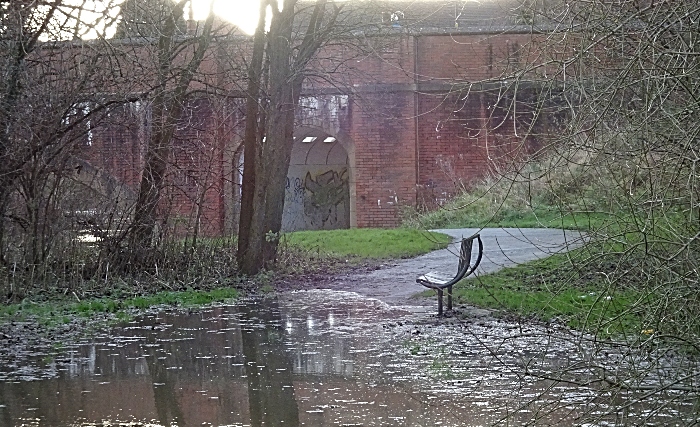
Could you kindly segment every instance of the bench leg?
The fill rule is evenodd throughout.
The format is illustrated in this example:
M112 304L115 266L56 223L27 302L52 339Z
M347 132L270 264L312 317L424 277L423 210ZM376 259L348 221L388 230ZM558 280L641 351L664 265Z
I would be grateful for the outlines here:
M447 289L447 310L450 311L452 310L452 286L449 286Z
M439 288L437 289L438 299L438 316L442 316L443 314L443 290Z

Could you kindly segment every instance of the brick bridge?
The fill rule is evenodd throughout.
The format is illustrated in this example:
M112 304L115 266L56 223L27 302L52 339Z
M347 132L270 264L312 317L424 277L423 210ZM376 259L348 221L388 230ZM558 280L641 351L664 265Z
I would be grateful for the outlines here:
M338 85L331 86L311 80L305 89L288 177L283 230L398 226L403 207L434 208L461 189L536 149L539 142L531 136L524 145L518 133L526 119L512 113L507 81L499 84L499 76L533 54L525 52L532 36L516 26L483 29L460 21L448 6L444 13L451 26L449 30L433 28L408 31L393 17L391 40L372 54L343 61ZM200 98L191 100L178 128L171 163L167 209L169 224L185 229L198 228L202 234L219 235L235 231L241 178L244 99L239 94L225 99ZM125 185L125 194L137 187L149 124L142 103L131 103L116 125L93 134L83 156L96 170L106 170ZM207 67L223 67L224 61L209 61ZM467 86L467 82L487 81L491 83Z

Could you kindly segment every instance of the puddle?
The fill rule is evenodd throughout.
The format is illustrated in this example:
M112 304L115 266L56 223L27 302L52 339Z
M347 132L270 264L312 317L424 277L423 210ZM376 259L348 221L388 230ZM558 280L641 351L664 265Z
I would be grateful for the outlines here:
M194 313L167 311L147 315L49 357L45 351L28 354L0 368L0 426L467 426L496 425L611 425L634 424L682 425L696 420L697 399L682 391L670 391L653 397L666 399L661 405L634 404L645 392L607 393L599 383L576 387L597 375L593 368L607 366L609 377L622 375L647 359L623 354L612 348L586 347L583 338L553 327L517 325L488 318L465 322L439 320L346 292L316 290L290 293L262 301L245 301L238 305L217 307ZM673 374L669 366L680 361L659 359L658 366L648 366L655 374L639 379L640 390L665 384Z

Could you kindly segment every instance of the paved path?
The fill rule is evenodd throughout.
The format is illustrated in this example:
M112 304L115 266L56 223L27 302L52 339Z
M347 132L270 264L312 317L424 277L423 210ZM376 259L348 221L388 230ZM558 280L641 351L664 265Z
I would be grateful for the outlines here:
M338 276L329 285L330 289L351 291L381 300L391 305L412 306L421 311L436 304L435 299L416 299L414 295L426 289L415 282L416 277L429 271L439 271L449 275L456 271L457 265L458 243L453 243L446 249L434 251L414 258L393 262L377 270L367 273L356 273ZM484 256L476 274L493 272L505 267L544 257L580 246L582 239L580 232L551 229L515 229L493 228L479 230L471 229L440 229L435 231L451 235L457 242L460 237L468 237L479 231L484 244Z

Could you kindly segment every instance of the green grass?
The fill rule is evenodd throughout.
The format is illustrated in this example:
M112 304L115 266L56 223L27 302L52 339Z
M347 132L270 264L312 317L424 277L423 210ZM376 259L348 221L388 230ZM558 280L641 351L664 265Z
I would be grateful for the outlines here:
M470 228L493 227L516 228L549 228L587 230L603 226L609 220L610 215L598 212L562 212L554 208L525 209L521 210L503 208L494 213L480 209L476 206L459 207L458 205L451 205L432 212L426 213L408 222L411 226L420 226L428 229L439 228Z
M42 326L53 327L70 322L73 316L90 317L97 314L106 313L115 314L117 319L123 319L128 318L128 310L133 309L144 309L155 306L164 305L183 307L193 307L235 299L239 296L239 291L233 288L219 288L206 291L189 290L180 292L160 292L152 295L138 296L121 300L108 298L90 299L79 301L55 301L36 303L26 301L22 303L5 306L0 306L0 321L11 318L18 319L36 318Z
M230 288L218 288L207 291L190 290L178 292L162 292L152 295L133 298L123 301L124 306L131 308L145 308L158 305L173 305L187 307L197 306L234 299L238 297L239 293L236 289Z
M630 287L610 286L595 278L584 279L582 273L571 268L567 255L556 255L548 258L501 270L495 273L462 281L454 288L454 295L457 302L506 311L525 317L535 318L546 321L556 319L575 329L588 331L608 336L643 330L642 315L636 308L647 297L643 293ZM575 251L571 256L577 256Z
M573 212L565 213L555 210L550 209L548 210L528 210L524 212L514 212L508 211L498 215L488 222L486 226L493 227L546 228L553 228L579 230L586 230L599 227L606 221L609 215L603 213L589 212Z
M380 259L413 257L437 249L444 248L452 240L448 235L406 228L392 229L377 229L363 228L359 229L312 231L302 231L285 234L285 240L286 244L300 247L308 251L312 251L335 256Z

